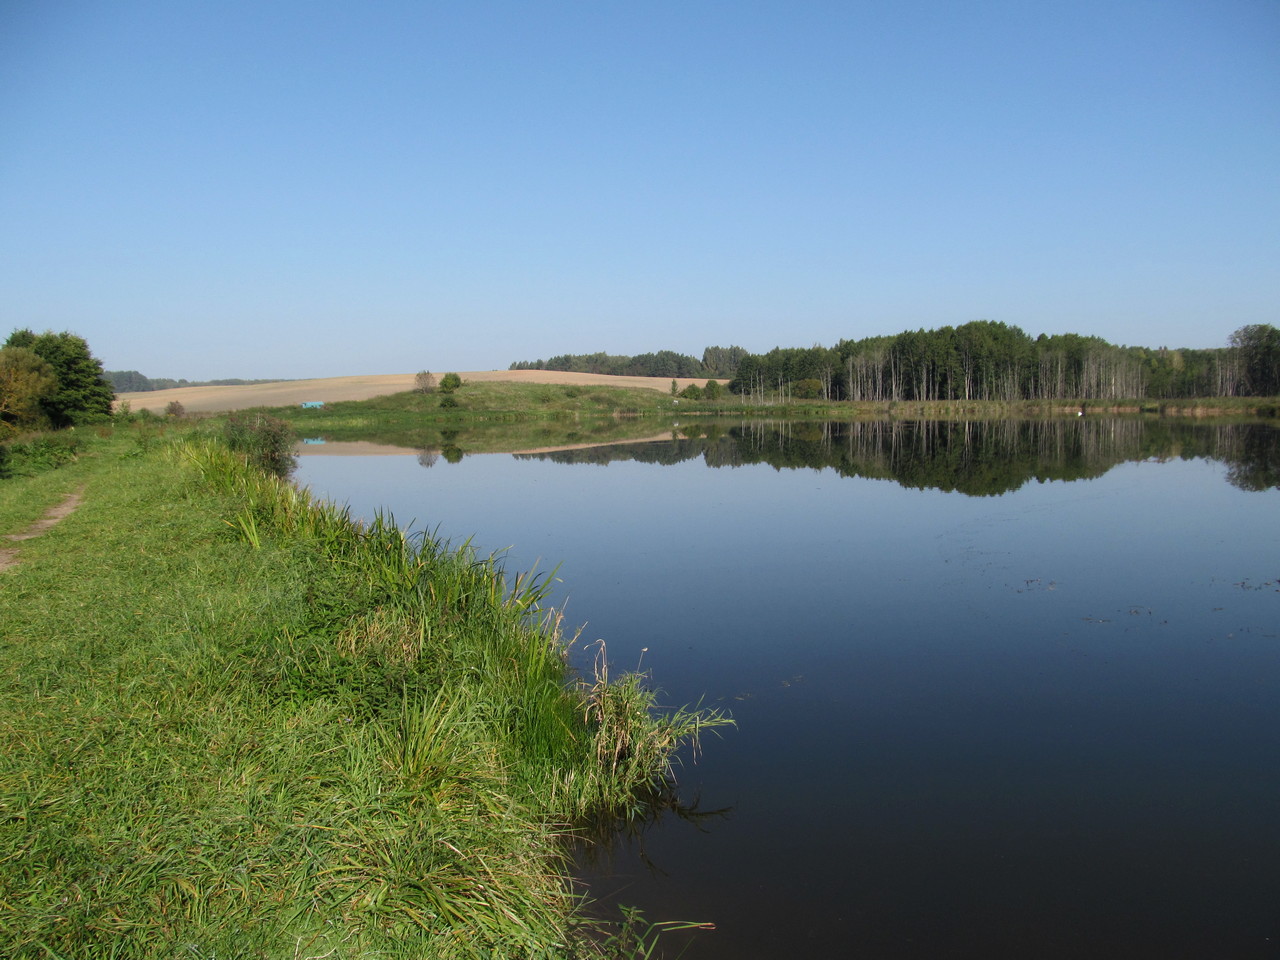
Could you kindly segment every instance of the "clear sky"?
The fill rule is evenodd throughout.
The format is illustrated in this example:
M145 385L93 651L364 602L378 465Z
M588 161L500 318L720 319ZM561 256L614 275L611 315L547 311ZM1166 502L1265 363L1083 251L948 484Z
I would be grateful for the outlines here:
M1239 325L1280 321L1280 4L1277 0L549 0L328 2L324 0L0 0L0 339L16 326L80 333L107 368L185 379L291 377L505 368L511 361L601 350L619 354L737 344L756 352L992 318L1037 333L1078 332L1145 346L1220 347Z

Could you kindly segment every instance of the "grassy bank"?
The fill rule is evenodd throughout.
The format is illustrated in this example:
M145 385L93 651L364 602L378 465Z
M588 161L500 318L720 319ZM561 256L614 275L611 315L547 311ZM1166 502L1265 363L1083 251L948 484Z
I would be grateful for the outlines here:
M415 425L426 422L441 424L522 422L621 419L658 416L693 410L707 412L740 408L741 404L731 401L711 405L674 397L652 389L570 384L535 384L499 381L466 382L452 394L405 392L365 400L330 403L319 409L277 408L270 411L291 423L303 435L398 424Z
M638 678L567 680L558 620L539 608L539 581L505 577L494 561L431 541L411 542L388 520L366 525L248 467L199 431L133 426L103 431L60 468L0 482L0 517L8 534L73 489L84 489L83 506L43 536L22 544L19 565L4 572L0 688L0 954L9 957L558 957L603 955L615 947L581 920L577 895L565 873L563 837L586 824L624 819L668 789L672 750L717 718L659 711Z
M642 435L645 426L621 426L629 421L685 419L697 417L773 417L818 418L835 420L890 417L928 419L1072 416L1078 414L1213 417L1274 417L1280 409L1280 398L1209 398L1168 401L1143 400L1121 401L887 401L865 402L798 400L756 403L732 394L713 401L673 397L653 390L598 386L480 382L466 384L452 395L455 406L441 406L443 395L407 392L361 401L331 403L320 409L276 408L271 413L288 421L300 435L337 439L367 438L374 433L385 441L415 447L447 446L449 433L465 429L485 438L480 447L490 451L502 449L503 426L514 427L513 436L524 436L530 423L544 423L549 444L579 442L576 438L553 440L551 435L595 434Z

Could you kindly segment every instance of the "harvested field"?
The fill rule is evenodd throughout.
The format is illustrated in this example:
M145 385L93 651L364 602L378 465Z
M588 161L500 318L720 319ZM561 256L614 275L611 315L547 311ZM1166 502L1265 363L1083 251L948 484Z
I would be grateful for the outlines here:
M310 401L330 402L360 400L414 389L415 374L392 374L283 381L247 385L182 387L157 391L122 393L117 396L117 403L127 402L134 411L145 409L162 414L171 402L176 401L189 413L228 411L247 408L285 406ZM665 393L670 390L671 378L612 376L539 370L459 372L463 381L505 381L531 383L598 385L654 389ZM679 389L691 384L704 384L706 379L677 378ZM446 371L436 371L437 378Z

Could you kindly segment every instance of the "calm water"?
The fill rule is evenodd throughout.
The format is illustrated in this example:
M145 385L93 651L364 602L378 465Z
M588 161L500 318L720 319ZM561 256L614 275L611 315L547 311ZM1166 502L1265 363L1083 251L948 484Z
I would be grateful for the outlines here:
M378 509L486 551L508 548L510 569L558 567L567 623L585 623L581 645L603 638L616 666L644 668L675 706L701 700L730 709L738 723L682 769L684 795L703 815L668 818L581 866L597 899L641 906L651 918L712 921L718 929L694 937L685 957L1280 957L1280 489L1275 429L1065 421L1052 425L752 425L664 442L533 456L466 454L463 440L452 456L302 457L299 481L366 516Z

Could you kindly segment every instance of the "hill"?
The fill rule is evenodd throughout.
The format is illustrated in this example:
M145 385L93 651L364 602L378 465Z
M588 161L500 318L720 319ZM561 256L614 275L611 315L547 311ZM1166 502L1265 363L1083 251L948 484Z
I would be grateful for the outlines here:
M334 402L367 399L414 389L415 374L404 374L354 376L233 385L182 387L153 391L121 393L117 395L117 403L128 403L132 409L163 413L171 402L178 401L187 412L218 412L257 407L285 406L310 401ZM544 370L460 371L463 382L502 381L533 383L599 385L653 389L665 393L670 391L672 378L604 375ZM678 388L705 382L703 378L676 378Z

